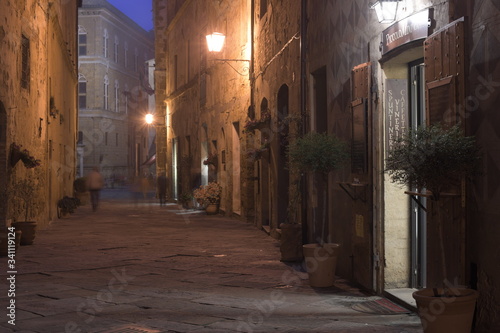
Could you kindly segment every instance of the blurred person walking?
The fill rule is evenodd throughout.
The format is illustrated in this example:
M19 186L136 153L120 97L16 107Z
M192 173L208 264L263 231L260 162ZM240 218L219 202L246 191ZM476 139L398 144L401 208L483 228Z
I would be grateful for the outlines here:
M157 189L160 206L162 206L166 204L167 184L167 178L164 171L158 176L157 181Z
M99 206L99 202L100 192L104 184L104 180L102 176L99 171L99 167L94 167L92 171L88 174L87 179L87 187L90 193L90 198L92 206L93 211L95 212Z

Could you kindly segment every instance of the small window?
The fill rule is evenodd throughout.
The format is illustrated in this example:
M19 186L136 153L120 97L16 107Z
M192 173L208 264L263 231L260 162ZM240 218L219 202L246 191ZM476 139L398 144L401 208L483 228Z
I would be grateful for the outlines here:
M103 55L106 59L107 58L109 54L108 53L108 46L109 38L107 30L104 30L103 43Z
M114 59L115 63L118 63L119 59L119 42L118 37L115 37L114 46Z
M83 133L82 131L78 131L77 144L83 144Z
M84 56L82 55L87 55L87 34L85 33L80 33L78 37L79 47L79 55Z
M260 0L260 15L259 17L261 18L267 13L268 1L266 0Z
M86 109L87 105L86 106L87 90L87 82L79 82L78 85L78 89L79 107L81 109Z
M115 142L117 147L119 144L119 140L118 142L119 136L118 132L117 134L116 132L116 141Z
M30 79L30 40L26 37L24 35L22 36L21 49L22 62L21 83L21 87L27 89L29 89Z
M103 106L104 110L108 110L109 106L109 81L107 76L105 76L104 85L104 90L103 94L104 100Z

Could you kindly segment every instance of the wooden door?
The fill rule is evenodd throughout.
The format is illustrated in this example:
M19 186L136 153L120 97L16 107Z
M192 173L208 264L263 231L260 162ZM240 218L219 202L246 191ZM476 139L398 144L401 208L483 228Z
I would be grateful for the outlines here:
M371 63L364 63L352 69L352 100L351 104L352 118L352 163L351 167L352 181L349 185L355 195L353 199L352 232L352 261L353 279L365 288L373 290L373 222L372 192L373 182L372 165L372 121L370 97L371 85Z
M424 55L426 88L426 112L428 125L440 123L447 128L459 123L464 130L466 118L463 113L465 109L465 81L467 65L465 31L465 19L462 18L447 25L427 38L424 43ZM443 228L445 232L445 252L447 271L447 280L452 282L464 283L465 261L465 215L464 184L447 190L451 195L445 196L440 200L439 208L443 213ZM427 225L427 287L442 286L443 282L441 257L437 224L435 222L437 218L437 205L430 200L428 202Z

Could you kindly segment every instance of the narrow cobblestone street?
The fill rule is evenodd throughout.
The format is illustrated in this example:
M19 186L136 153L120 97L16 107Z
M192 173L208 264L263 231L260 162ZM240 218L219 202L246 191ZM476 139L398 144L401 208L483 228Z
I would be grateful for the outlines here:
M186 211L173 204L161 207L155 202L134 203L124 196L122 200L105 200L98 211L93 214L89 205L81 206L70 218L56 220L46 229L39 230L33 245L20 247L16 252L15 283L5 283L8 274L7 257L0 258L2 286L0 301L3 311L0 332L76 333L81 332L406 332L422 332L418 317L414 314L380 315L358 312L351 308L354 304L381 298L367 295L340 278L333 288L314 289L308 286L307 274L299 268L280 262L278 242L250 224L220 215L211 216L195 211ZM15 300L15 327L7 322L13 319L4 314L11 300ZM15 297L8 297L7 286L15 286Z

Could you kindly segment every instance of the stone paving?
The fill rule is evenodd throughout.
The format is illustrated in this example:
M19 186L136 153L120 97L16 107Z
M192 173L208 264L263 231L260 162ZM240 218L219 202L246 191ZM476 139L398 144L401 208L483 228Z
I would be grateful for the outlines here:
M0 299L0 332L74 333L201 332L423 332L418 318L415 314L380 315L363 313L351 309L352 305L381 297L367 295L339 278L333 288L311 288L300 264L290 265L279 261L279 249L277 241L248 223L220 215L210 216L198 211L186 211L173 204L161 207L153 201L139 202L128 201L128 197L106 196L98 212L93 213L88 205L82 206L68 218L55 220L49 227L38 231L34 244L20 247L16 252L15 273L8 275L7 258L0 258L0 277L2 281ZM15 300L15 322L7 315L14 312L6 307ZM15 286L15 296L8 294L8 288ZM12 274L16 283L4 283Z

